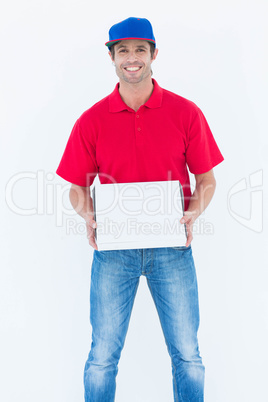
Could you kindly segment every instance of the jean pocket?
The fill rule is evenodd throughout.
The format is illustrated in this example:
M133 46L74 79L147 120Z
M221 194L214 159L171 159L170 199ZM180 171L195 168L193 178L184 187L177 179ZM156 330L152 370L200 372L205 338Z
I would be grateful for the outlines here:
M187 246L189 247L183 246L174 246L169 248L171 248L177 250L187 250L191 248L191 245Z

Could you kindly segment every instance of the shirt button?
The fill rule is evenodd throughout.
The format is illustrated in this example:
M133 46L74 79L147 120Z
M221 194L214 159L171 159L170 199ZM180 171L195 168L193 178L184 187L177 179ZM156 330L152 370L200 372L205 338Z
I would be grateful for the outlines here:
M141 131L141 128L139 127L136 129L139 131Z
M139 118L139 115L136 115L136 118Z

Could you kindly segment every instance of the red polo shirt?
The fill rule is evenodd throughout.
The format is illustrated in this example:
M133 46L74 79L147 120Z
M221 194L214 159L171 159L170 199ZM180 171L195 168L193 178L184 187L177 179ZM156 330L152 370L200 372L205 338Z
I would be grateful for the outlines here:
M187 210L191 193L189 177L187 166L192 174L199 174L207 172L222 161L223 157L217 145L202 111L192 102L160 87L153 78L154 90L148 101L135 112L123 102L118 91L119 82L111 94L98 102L82 114L75 123L56 173L67 181L80 186L90 186L98 173L101 183L119 182L117 183L175 180L179 180L183 187L185 200L185 209Z

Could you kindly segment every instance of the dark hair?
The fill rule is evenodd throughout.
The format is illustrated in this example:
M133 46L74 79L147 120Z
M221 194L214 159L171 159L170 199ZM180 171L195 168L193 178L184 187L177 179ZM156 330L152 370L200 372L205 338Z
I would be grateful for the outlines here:
M155 44L152 42L146 41L149 43L150 47L151 58L153 57L155 50ZM117 43L118 43L120 42L116 42L116 43L112 45L109 49L111 52L112 58L114 59L115 52L114 47Z

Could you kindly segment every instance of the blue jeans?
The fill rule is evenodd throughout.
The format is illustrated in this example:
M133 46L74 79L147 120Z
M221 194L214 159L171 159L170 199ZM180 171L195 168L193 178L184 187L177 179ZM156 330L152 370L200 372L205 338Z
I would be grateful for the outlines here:
M175 247L108 251L94 251L91 273L90 304L90 320L92 327L92 339L91 348L85 365L84 372L85 402L111 402L115 401L116 381L116 376L118 372L118 364L125 340L134 301L141 275L145 276L158 313L169 354L171 358L173 383L174 402L204 402L204 374L205 370L199 352L197 333L199 325L199 311L198 292L196 274L191 246L188 247Z

